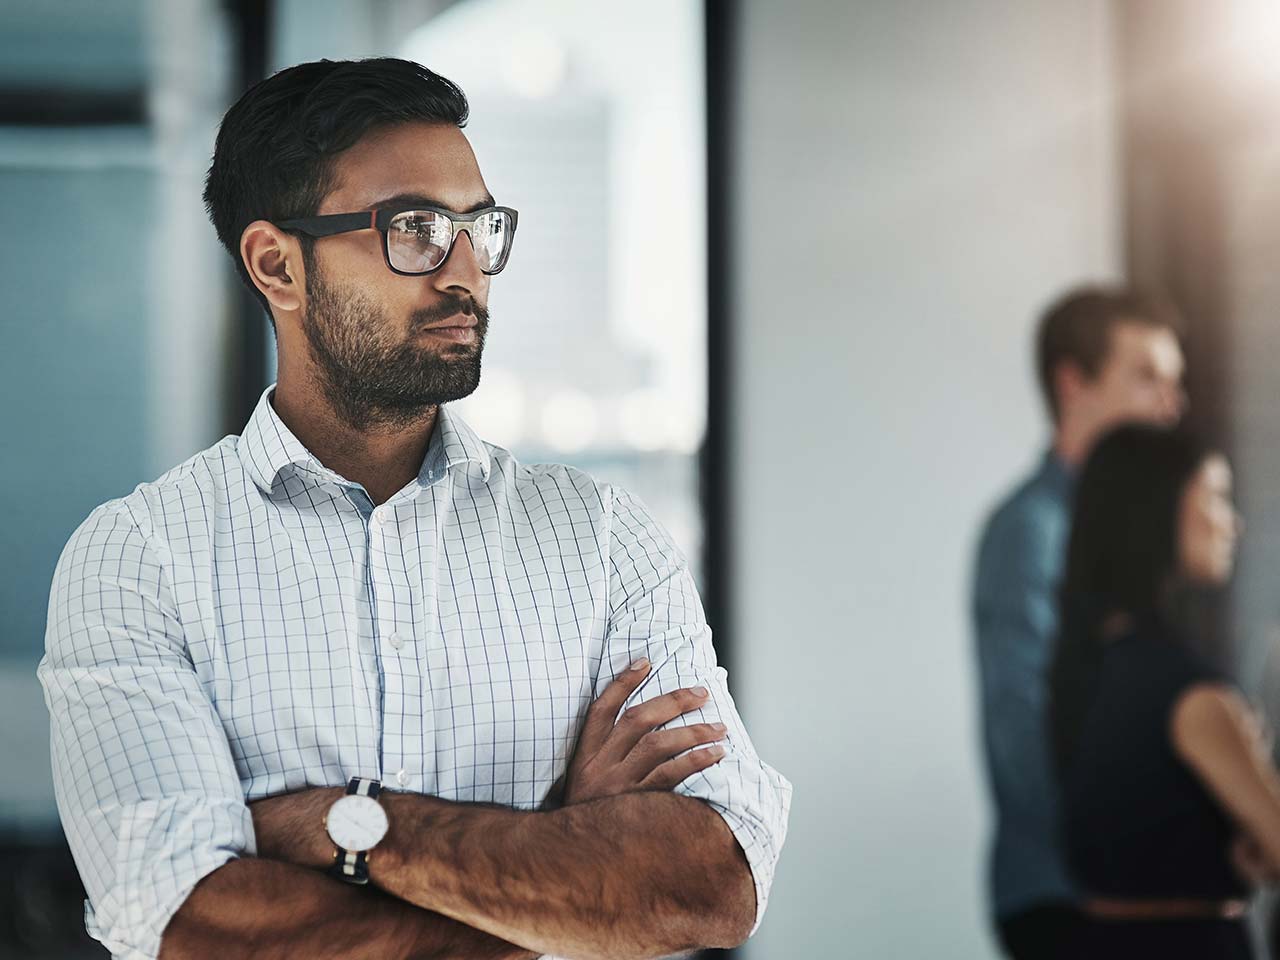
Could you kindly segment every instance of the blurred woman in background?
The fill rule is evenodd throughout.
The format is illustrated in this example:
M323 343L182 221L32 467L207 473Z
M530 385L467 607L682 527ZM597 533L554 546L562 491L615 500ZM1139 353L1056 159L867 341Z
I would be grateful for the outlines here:
M1067 858L1085 895L1089 923L1077 951L1081 957L1248 958L1252 955L1244 920L1252 885L1280 864L1280 782L1257 718L1233 684L1193 653L1177 610L1190 590L1224 586L1230 578L1241 524L1233 504L1229 463L1182 432L1128 425L1099 442L1080 475L1061 599L1062 628L1051 676L1051 726L1062 794Z

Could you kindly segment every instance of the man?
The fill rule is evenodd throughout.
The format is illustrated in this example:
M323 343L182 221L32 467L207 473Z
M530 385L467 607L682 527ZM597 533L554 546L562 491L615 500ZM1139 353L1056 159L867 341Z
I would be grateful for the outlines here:
M42 677L51 716L59 811L88 892L88 929L118 956L167 958L645 957L742 942L760 921L786 826L791 786L757 757L732 703L686 563L660 526L632 496L565 466L527 466L482 441L445 405L477 388L492 277L507 263L517 214L493 202L463 132L468 103L454 84L413 63L384 60L300 64L252 88L224 117L204 197L221 240L274 321L280 373L243 430L125 497L98 507L72 537L55 572Z
M1184 404L1182 381L1184 363L1176 332L1177 317L1170 305L1120 289L1084 289L1069 294L1045 313L1038 332L1037 363L1040 384L1053 424L1052 446L1034 472L993 512L982 535L977 560L974 603L986 754L996 808L996 829L991 871L995 923L1006 954L1018 960L1056 956L1080 922L1075 897L1057 838L1057 808L1047 728L1047 674L1057 633L1057 588L1066 553L1073 476L1103 432L1124 421L1172 424L1180 418Z

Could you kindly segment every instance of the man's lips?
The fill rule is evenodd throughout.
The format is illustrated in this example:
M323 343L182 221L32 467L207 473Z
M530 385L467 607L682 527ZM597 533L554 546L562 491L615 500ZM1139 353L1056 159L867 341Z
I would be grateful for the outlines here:
M470 329L478 326L478 318L473 314L459 314L446 320L423 326L422 330L433 331L452 329Z
M464 315L460 314L446 320L421 327L420 331L435 337L458 343L472 343L476 341L477 337L476 329L478 325L478 318L474 315Z

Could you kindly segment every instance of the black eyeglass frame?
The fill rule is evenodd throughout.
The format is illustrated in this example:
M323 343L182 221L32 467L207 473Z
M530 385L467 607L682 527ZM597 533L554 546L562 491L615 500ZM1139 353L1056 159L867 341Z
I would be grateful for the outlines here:
M495 275L505 268L514 240L518 219L518 212L510 207L490 206L463 215L443 208L420 204L413 204L362 212L325 215L281 221L276 224L281 229L300 232L314 238L319 238L369 229L377 230L382 234L384 259L388 268L395 274L403 276L425 276L438 270L446 263L461 232L465 230L471 240L471 227L480 217L497 212L510 217L510 236L501 260L494 269L481 271L488 276ZM389 226L397 215L418 211L430 212L443 217L450 222L451 236L448 247L439 264L425 271L411 272L398 269L391 262L389 247Z

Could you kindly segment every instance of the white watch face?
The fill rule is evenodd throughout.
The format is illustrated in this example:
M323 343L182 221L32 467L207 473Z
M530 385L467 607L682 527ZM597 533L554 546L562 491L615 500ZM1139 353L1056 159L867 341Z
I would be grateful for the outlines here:
M347 851L357 852L371 850L385 835L388 828L388 821L385 810L377 800L364 795L348 795L337 800L330 808L326 821L328 834L336 845Z

